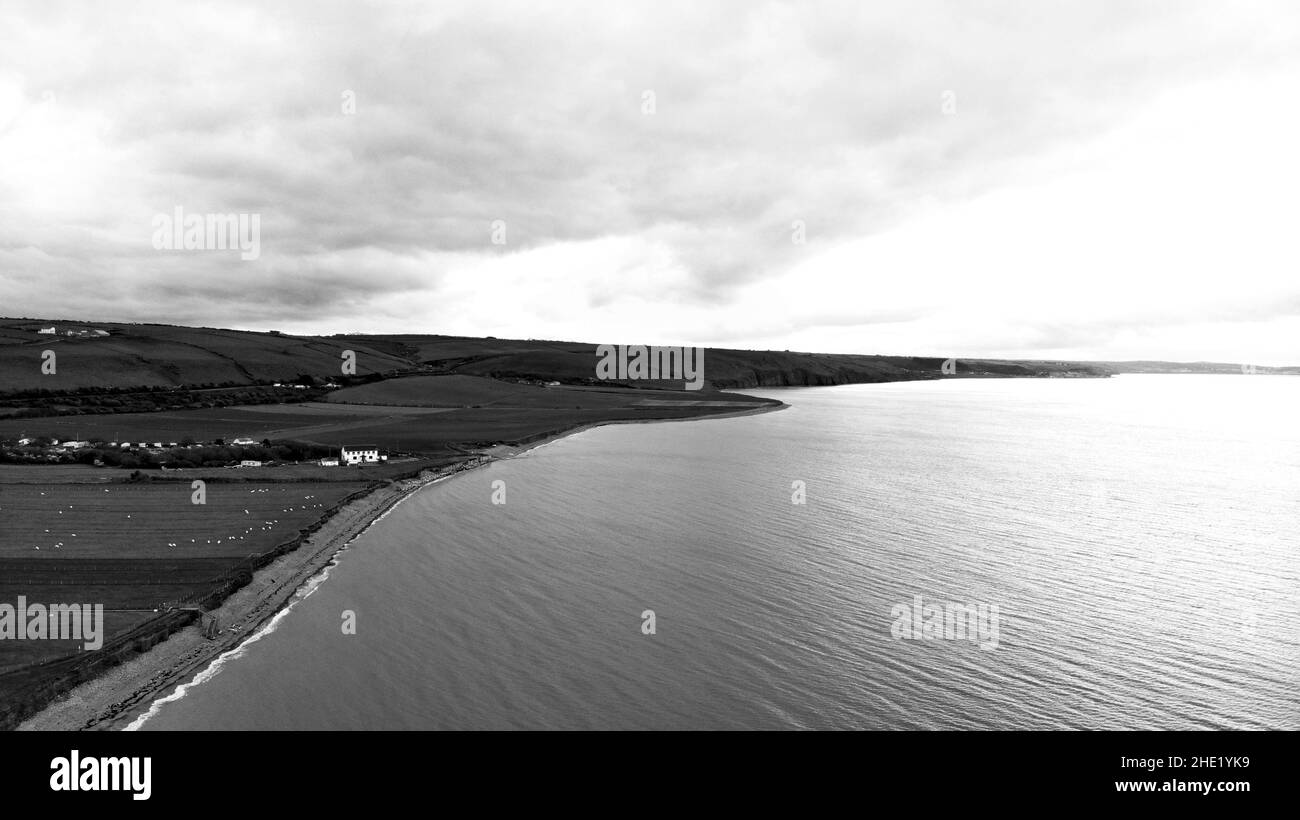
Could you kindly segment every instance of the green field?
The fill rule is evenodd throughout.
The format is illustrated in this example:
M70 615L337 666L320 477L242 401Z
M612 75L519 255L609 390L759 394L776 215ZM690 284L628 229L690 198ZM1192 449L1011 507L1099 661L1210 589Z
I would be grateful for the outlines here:
M323 518L339 503L371 486L369 481L326 483L207 483L205 504L194 504L190 482L97 483L83 484L54 481L43 484L0 483L0 603L16 604L19 595L34 603L104 605L106 646L137 633L145 643L158 640L162 630L183 624L177 613L164 611L167 605L192 604L233 583L276 551L295 546L302 532ZM6 640L0 643L0 724L20 713L20 706L68 678L70 668L97 653L86 653L79 642ZM24 468L29 474L58 468ZM125 652L142 648L127 644Z
M316 337L292 337L242 331L157 325L0 319L4 343L0 345L0 392L31 389L68 390L91 387L171 386L232 383L241 384L291 379L300 374L340 375L343 351L352 350L356 354L357 374L391 371L409 366L407 359L359 342L347 343ZM95 328L110 331L108 338L83 338L39 335L36 329L53 325L57 328ZM40 369L44 350L55 351L57 368L54 375L44 375Z
M0 567L9 558L59 560L70 559L175 559L190 557L239 559L266 552L321 516L334 502L368 485L365 481L330 483L207 483L205 505L194 504L189 481L100 484L0 484Z
M738 394L703 391L638 390L617 387L537 386L464 376L414 376L335 391L329 402L158 412L0 420L0 439L14 439L22 435L50 436L64 439L147 442L179 441L189 436L199 441L246 436L253 439L294 440L330 447L366 443L397 451L436 455L453 451L456 446L529 441L538 436L596 422L687 418L771 405L772 401Z

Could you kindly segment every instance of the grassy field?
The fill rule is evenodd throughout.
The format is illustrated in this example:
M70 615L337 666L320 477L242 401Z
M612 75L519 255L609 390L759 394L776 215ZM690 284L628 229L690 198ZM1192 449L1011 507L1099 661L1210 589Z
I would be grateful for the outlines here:
M333 442L344 443L356 438L345 434L350 430L378 423L395 422L419 423L419 417L438 411L418 408L381 408L310 403L306 404L261 405L215 409L16 419L0 419L0 438L11 439L23 435L56 437L62 439L146 442L180 441L188 436L202 442L220 438L231 441L236 438L317 440L321 436L338 433L329 439Z
M567 385L546 386L462 375L437 375L400 378L338 390L328 395L328 404L338 404L467 409L542 408L561 410L595 410L615 408L627 409L648 407L699 406L701 402L729 404L737 407L751 406L757 401L747 396L721 395L713 391L638 390L615 386L603 387Z
M41 484L0 483L0 602L15 605L20 595L32 603L104 605L106 645L138 633L143 641L156 641L169 625L183 622L164 605L198 601L231 583L266 556L296 544L301 534L332 511L343 500L371 486L369 481L322 483L208 483L205 504L195 504L189 482L69 483L72 471L63 470L62 480ZM68 665L96 653L85 653L79 641L0 641L0 704L12 705L43 690L52 681L66 679ZM33 474L60 468L22 468Z
M322 515L333 503L368 484L364 481L300 484L284 483L208 483L205 504L194 504L189 481L112 484L0 484L0 562L14 558L60 561L67 559L163 559L169 561L187 557L240 559L267 551Z
M616 387L538 386L464 376L415 376L335 391L329 402L144 413L0 420L0 439L14 439L21 435L49 436L64 439L148 442L161 441L233 439L244 435L255 440L296 440L335 448L347 444L373 444L389 450L435 455L449 452L458 444L476 445L524 440L594 422L682 418L728 412L770 404L767 400L742 395L702 391L637 390Z
M300 374L340 375L343 350L356 352L357 374L384 372L409 366L409 359L393 353L398 347L389 344L384 351L358 342L343 342L317 337L298 337L221 329L152 325L0 319L0 391L41 389L66 390L93 387L169 386L230 383L247 384L259 381L292 379ZM95 328L110 331L108 338L84 338L42 335L36 329L51 326L58 328ZM42 351L53 350L58 358L55 375L41 373Z

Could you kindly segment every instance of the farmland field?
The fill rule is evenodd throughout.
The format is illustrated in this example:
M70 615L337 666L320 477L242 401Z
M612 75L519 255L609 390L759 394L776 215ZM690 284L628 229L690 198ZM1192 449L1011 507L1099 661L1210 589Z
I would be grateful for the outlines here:
M353 443L369 443L367 429L376 426L405 427L412 435L393 439L403 441L407 450L420 449L426 417L446 411L432 408L389 408L307 403L145 413L52 417L29 419L0 419L0 439L14 439L20 436L47 436L65 439L169 443L189 437L199 441L248 437L254 440L295 440L332 447ZM441 445L429 445L424 451L441 451Z
M186 482L117 483L109 486L78 484L0 484L0 559L39 557L53 561L65 559L151 558L171 560L184 557L229 557L237 559L267 551L322 515L337 500L367 485L364 481L332 483L208 483L205 504L192 504L192 486Z
M317 337L299 337L209 328L111 323L76 323L75 327L104 328L112 335L97 339L39 335L34 331L47 323L62 328L69 326L65 322L6 319L0 329L7 344L0 344L0 390L56 389L61 390L97 387L167 386L228 383L241 384L292 378L301 373L338 374L342 350L354 350L359 374L408 367L405 358L355 342L343 342ZM58 371L49 377L41 372L42 351L49 349L57 353ZM383 346L389 351L397 351L394 345Z
M437 454L458 443L515 442L585 424L610 421L682 418L759 406L770 402L738 394L592 387L522 385L468 376L413 376L337 391L328 402L141 413L0 420L0 438L41 435L65 438L144 442L223 438L290 439L329 447L365 443L392 450ZM348 404L347 399L372 404Z
M701 400L726 401L744 406L752 406L763 402L746 396L705 391L687 391L632 389L612 385L607 387L562 385L546 386L461 375L432 375L400 378L339 390L327 396L330 406L380 405L385 406L443 408L540 408L585 410L652 406L669 407L679 402L698 404Z
M53 481L43 484L0 483L0 602L14 605L20 595L33 603L102 604L105 609L105 641L167 614L156 612L164 603L199 598L217 588L251 556L263 555L294 539L342 499L370 485L366 482L312 483L208 483L204 505L193 504L190 483L170 482L73 484ZM0 642L0 702L17 691L25 693L40 680L39 669L18 670L82 652L80 641L8 641ZM24 468L31 478L60 468Z

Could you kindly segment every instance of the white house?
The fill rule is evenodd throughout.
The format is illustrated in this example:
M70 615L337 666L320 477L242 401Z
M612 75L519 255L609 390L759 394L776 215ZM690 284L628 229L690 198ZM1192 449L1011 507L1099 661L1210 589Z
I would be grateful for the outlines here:
M31 444L33 440L32 438L25 438L27 437L18 439L18 446L26 446Z
M56 335L57 333L56 327L51 327L45 328L38 329L37 333L44 335Z
M338 458L327 458L319 459L319 465L325 467L335 467L339 466L340 462Z
M262 467L262 462L257 460L242 460L240 463L240 467Z
M253 439L246 437L241 437L233 440L232 444L236 446L251 446L256 445L259 443Z
M361 463L375 463L381 460L378 447L371 445L355 445L351 446L345 445L341 451L343 462L349 465L353 465Z

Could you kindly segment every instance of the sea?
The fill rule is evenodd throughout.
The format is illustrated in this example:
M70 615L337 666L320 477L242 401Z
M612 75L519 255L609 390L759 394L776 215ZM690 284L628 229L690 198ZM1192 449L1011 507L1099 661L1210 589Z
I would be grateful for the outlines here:
M1300 729L1300 377L1258 375L1124 375L1107 379L964 379L741 392L781 399L788 408L754 416L598 427L431 485L408 498L359 536L258 635L152 706L131 728L171 729Z

